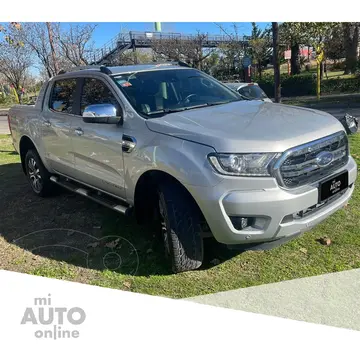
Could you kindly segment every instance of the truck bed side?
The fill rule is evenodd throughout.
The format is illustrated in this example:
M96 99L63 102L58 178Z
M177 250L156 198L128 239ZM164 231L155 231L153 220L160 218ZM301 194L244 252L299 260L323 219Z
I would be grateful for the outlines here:
M9 111L10 129L13 141L13 144L17 152L20 153L20 142L22 137L25 136L29 137L33 142L36 146L41 136L41 114L42 110L43 102L47 88L47 82L41 89L35 105L17 105L12 107Z

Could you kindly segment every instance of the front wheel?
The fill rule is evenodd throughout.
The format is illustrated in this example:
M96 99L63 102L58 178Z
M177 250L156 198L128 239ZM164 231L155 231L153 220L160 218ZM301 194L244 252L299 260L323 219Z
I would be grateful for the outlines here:
M161 233L162 239L164 243L166 255L171 262L172 270L176 273L193 270L198 268L202 265L203 259L203 244L201 228L201 213L193 199L190 196L179 184L167 183L159 185L158 196L158 207L160 219Z

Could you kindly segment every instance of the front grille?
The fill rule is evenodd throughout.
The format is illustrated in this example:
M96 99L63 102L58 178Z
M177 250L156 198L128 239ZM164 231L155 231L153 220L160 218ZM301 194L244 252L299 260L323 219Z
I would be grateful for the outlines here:
M308 184L317 181L343 166L347 163L349 155L348 144L348 140L345 132L340 132L333 135L308 143L299 146L288 150L279 159L274 167L277 179L282 186L289 188L293 188ZM321 152L331 153L332 161L326 165L321 164L318 157Z

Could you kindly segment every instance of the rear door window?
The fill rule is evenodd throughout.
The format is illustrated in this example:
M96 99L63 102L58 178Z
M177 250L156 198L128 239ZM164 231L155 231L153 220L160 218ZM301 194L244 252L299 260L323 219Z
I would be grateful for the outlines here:
M53 111L69 114L73 113L73 107L75 95L76 87L76 79L64 79L55 81L52 91L50 101L50 109L55 110Z

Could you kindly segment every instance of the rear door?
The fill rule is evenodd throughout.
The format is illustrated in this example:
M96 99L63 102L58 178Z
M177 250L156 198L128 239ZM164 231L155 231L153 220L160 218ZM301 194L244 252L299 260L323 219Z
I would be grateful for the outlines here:
M44 145L45 157L52 169L59 173L71 176L74 169L74 155L72 149L72 139L71 126L76 110L76 100L77 80L74 78L67 78L54 81L50 86L49 92L45 99L42 116L42 140Z
M81 83L80 88L80 116L76 116L72 123L71 130L73 141L73 146L76 175L76 179L86 184L124 199L125 198L124 179L124 165L122 151L122 143L123 131L122 127L114 124L103 124L85 123L81 117L86 106L98 104L113 104L117 109L118 114L122 114L122 108L115 92L105 80L95 77L85 77L80 79Z

